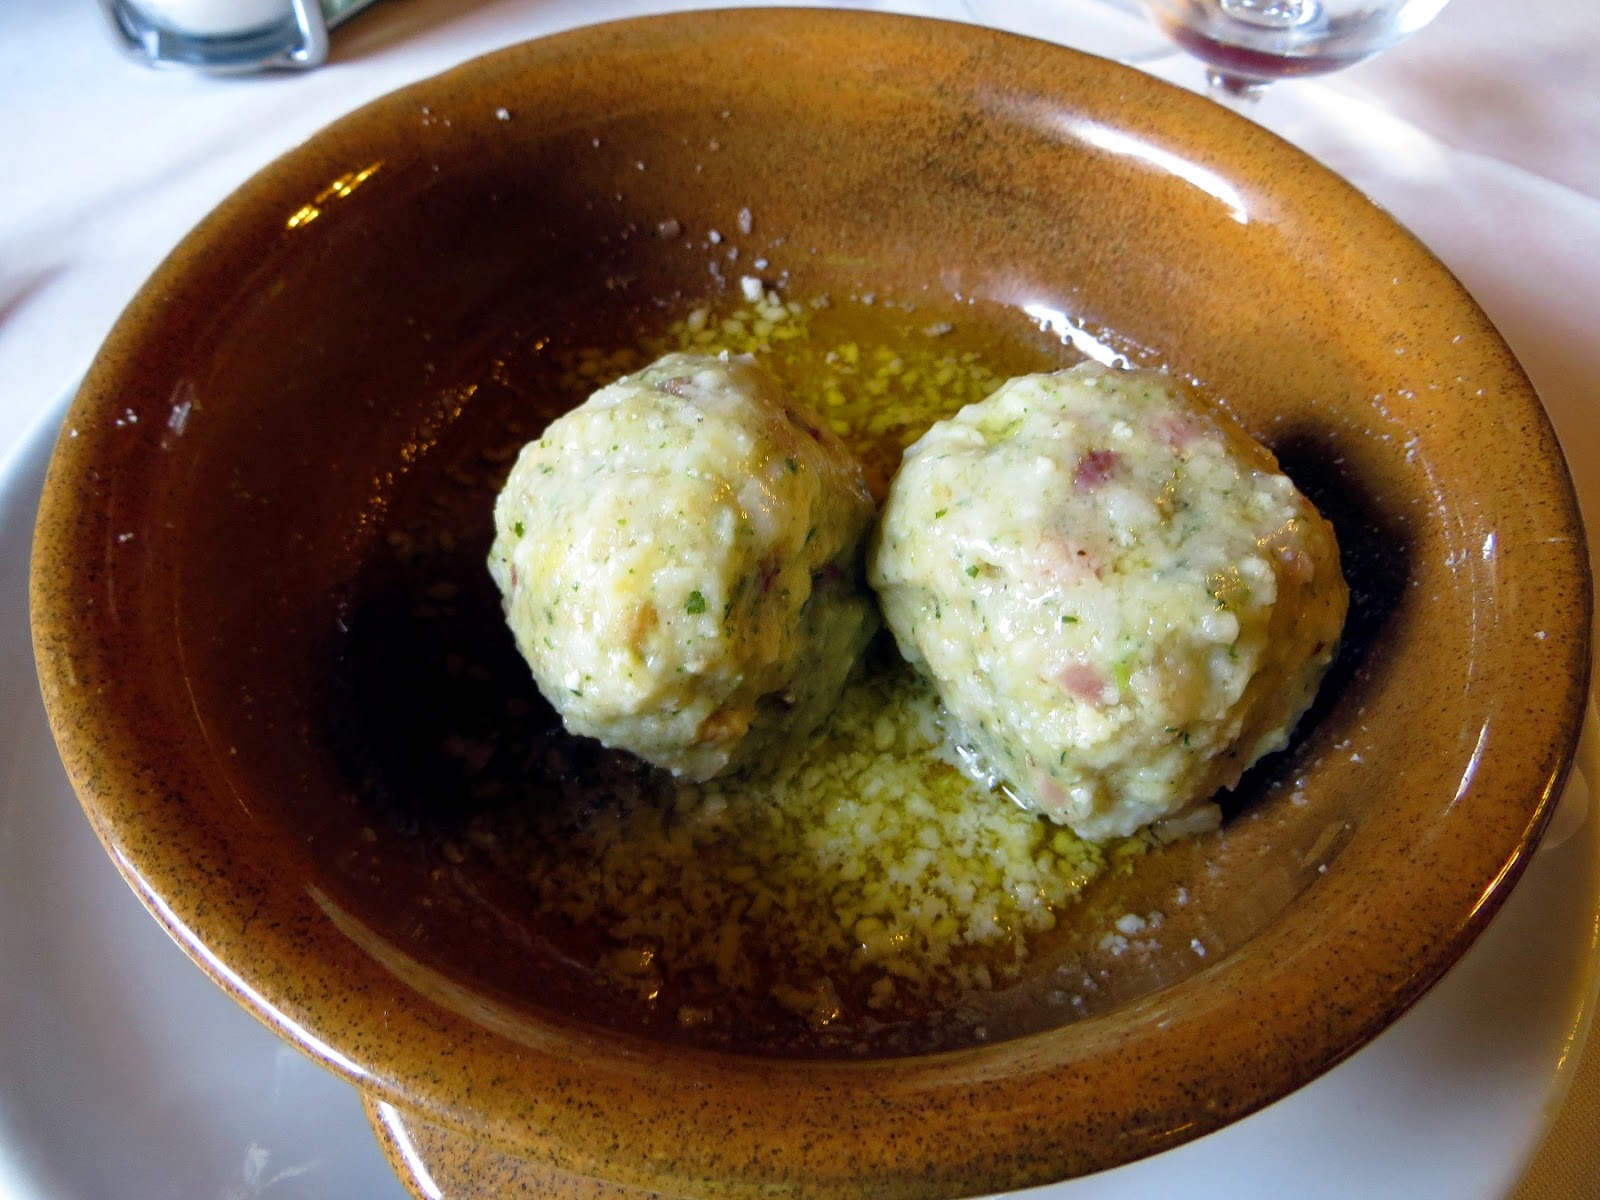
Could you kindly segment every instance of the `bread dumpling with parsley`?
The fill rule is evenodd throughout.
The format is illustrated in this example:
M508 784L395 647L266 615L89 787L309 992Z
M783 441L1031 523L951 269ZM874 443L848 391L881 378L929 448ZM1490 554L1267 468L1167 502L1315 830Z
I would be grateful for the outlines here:
M1083 364L1068 371L1013 379L988 398L937 424L908 449L884 509L869 569L888 624L906 658L933 681L953 722L956 751L969 772L1092 841L1126 835L1154 822L1215 817L1210 798L1262 755L1284 747L1334 656L1349 602L1333 529L1281 471L1273 455L1221 410L1204 403L1165 374Z
M863 543L875 510L857 462L820 419L790 398L776 380L748 359L674 353L598 391L523 448L495 504L495 537L489 561L516 644L566 728L696 781L728 772L813 731L830 713L879 621L862 573Z

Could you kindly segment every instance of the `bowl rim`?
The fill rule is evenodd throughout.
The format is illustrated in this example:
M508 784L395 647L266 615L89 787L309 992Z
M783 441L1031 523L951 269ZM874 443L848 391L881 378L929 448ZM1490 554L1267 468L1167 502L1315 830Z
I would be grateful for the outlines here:
M952 1194L1040 1183L1118 1164L1183 1142L1256 1110L1346 1058L1416 1001L1482 931L1526 865L1571 765L1588 690L1591 586L1578 504L1547 416L1504 342L1463 288L1425 247L1343 181L1267 131L1156 78L1069 49L956 22L847 10L731 10L675 13L607 22L504 48L365 104L253 176L197 227L157 269L113 329L68 414L41 501L32 566L31 601L37 664L50 722L71 780L102 843L145 904L203 970L268 1026L372 1095L435 1122L570 1171L636 1185L750 1194L775 1187L819 1195L852 1194L864 1171L877 1195ZM1421 940L1425 950L1382 977L1351 978L1306 953L1314 919L1305 905L1291 905L1257 943L1190 978L1088 1022L1003 1043L891 1061L786 1061L650 1044L557 1021L535 1034L465 992L456 995L321 894L273 890L269 866L199 830L185 847L140 843L141 805L160 804L169 784L111 699L84 705L79 680L114 676L116 637L74 603L92 572L64 551L82 540L95 494L69 430L113 402L128 364L137 363L162 310L234 226L274 200L276 174L313 158L350 130L372 127L476 74L531 70L678 37L742 38L752 31L792 38L870 29L876 39L937 39L1073 65L1123 93L1158 99L1184 118L1223 128L1235 155L1288 156L1348 208L1352 236L1379 232L1407 270L1430 277L1492 353L1521 436L1544 451L1526 485L1543 503L1552 546L1542 566L1579 589L1568 623L1547 632L1566 685L1552 688L1549 742L1518 752L1497 743L1494 788L1531 798L1517 836L1492 851L1495 868L1470 884L1478 901ZM1190 1036L1166 1038L1139 1112L1096 1113L1093 1102L1139 1052L1141 1031L1164 1024ZM1294 1036L1265 1050L1236 1018L1245 995L1258 1007L1293 1014ZM1006 1111L1010 1129L1030 1129L1037 1140L1020 1155L973 1132L975 1109ZM382 1043L343 1034L353 1004L384 1005L390 1023ZM256 926L248 965L230 958L265 896L271 903L269 929ZM1394 896L1393 882L1329 877L1328 887ZM206 890L216 871L252 881L242 893ZM747 1103L778 1072L785 1087L761 1106ZM1362 934L1382 938L1380 902L1358 906L1376 923ZM354 978L361 1000L338 994ZM444 1060L462 1074L440 1076Z

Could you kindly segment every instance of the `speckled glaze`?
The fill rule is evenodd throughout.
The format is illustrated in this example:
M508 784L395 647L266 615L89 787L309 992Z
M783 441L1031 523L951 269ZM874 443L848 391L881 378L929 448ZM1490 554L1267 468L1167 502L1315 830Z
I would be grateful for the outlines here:
M364 1097L365 1109L388 1163L417 1200L431 1200L435 1197L483 1197L495 1200L548 1200L551 1196L569 1200L692 1200L681 1195L576 1175L499 1148L483 1140L436 1125L414 1114L401 1112L368 1096Z
M1001 1190L1100 1169L1173 1146L1257 1109L1320 1073L1374 1037L1440 976L1482 929L1524 866L1568 768L1588 679L1590 582L1576 503L1548 419L1505 345L1457 283L1413 239L1341 181L1241 118L1136 73L1058 48L977 29L873 14L777 10L677 15L599 27L512 48L378 101L341 121L248 182L174 252L118 322L70 412L46 484L32 566L38 668L54 732L89 817L127 880L195 960L262 1021L388 1106L453 1195L504 1195L498 1173L521 1161L550 1195L937 1197ZM471 410L472 396L446 386L506 328L567 306L711 292L706 229L734 230L741 207L755 214L747 245L798 295L848 288L1058 311L1140 363L1177 369L1226 402L1289 463L1321 471L1357 518L1382 580L1361 656L1334 684L1298 747L1219 836L1171 848L1095 889L1084 916L1167 911L1160 945L1107 971L1090 1015L1038 1033L934 1055L840 1061L725 1054L610 1031L494 974L461 949L480 935L427 904L432 866L389 842L365 852L310 668L344 618L334 598L371 549L392 486Z

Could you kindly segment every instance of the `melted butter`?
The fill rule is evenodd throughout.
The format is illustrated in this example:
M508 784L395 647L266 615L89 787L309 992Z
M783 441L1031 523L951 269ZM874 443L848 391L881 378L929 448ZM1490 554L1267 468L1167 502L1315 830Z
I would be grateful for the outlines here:
M404 779L384 786L416 795L424 830L433 829L447 898L498 939L507 961L485 963L513 994L531 986L588 1019L697 1044L802 1053L910 1052L983 1038L989 1000L1026 977L1033 944L1121 849L1100 850L967 779L955 766L931 689L902 664L886 634L826 728L798 755L755 772L694 786L559 730L508 642L475 545L508 461L544 418L674 348L753 355L847 442L880 499L904 449L935 419L982 398L1007 376L1067 366L1074 354L1013 320L979 319L965 307L793 299L768 295L690 311L630 346L598 347L545 332L507 350L483 379L458 453L433 456L398 500L388 535L392 564L374 573L370 591L445 594L433 580L449 579L458 596L420 604L379 635L434 673L398 684L384 676L372 690L417 697L408 726L424 731L388 752ZM509 432L502 445L483 431L499 423Z

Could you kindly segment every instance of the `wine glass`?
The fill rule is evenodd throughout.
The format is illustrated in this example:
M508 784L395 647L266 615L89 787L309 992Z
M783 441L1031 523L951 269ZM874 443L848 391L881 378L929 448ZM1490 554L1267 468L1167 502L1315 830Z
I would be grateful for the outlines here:
M1326 73L1346 67L1392 47L1434 19L1447 0L1144 0L1145 6L1165 33L1179 46L1205 64L1208 84L1218 98L1248 101L1256 98L1267 84L1279 79Z
M1433 20L1448 0L965 0L969 12L980 22L1042 37L1141 67L1170 55L1173 42L1203 63L1212 96L1236 104L1251 102L1274 80L1336 71L1389 48Z

